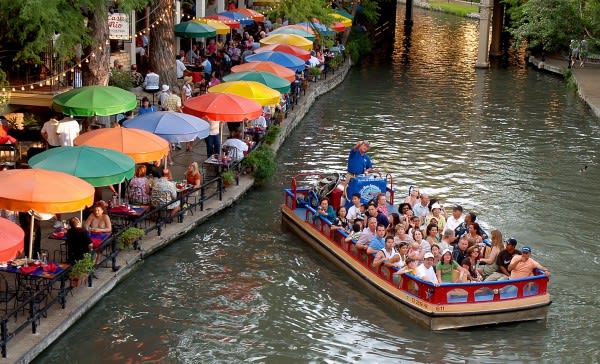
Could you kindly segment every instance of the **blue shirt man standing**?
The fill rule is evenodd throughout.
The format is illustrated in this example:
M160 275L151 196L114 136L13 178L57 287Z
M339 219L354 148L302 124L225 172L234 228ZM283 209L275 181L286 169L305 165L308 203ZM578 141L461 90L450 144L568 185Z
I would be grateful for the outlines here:
M348 161L348 165L347 169L348 173L355 175L359 175L367 173L372 172L373 166L369 156L367 154L369 147L369 141L359 141L351 150L349 154Z

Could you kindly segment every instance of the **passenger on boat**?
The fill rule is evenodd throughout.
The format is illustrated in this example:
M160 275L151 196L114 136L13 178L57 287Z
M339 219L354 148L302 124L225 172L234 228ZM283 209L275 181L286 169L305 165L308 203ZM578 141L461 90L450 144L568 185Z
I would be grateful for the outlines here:
M438 228L437 224L432 224L432 223L427 226L426 231L426 241L431 245L436 244L438 241Z
M477 246L481 246L483 243L483 238L479 233L480 227L478 223L473 223L468 225L467 230L468 228L467 236L473 240Z
M360 235L360 237L356 244L356 248L360 251L363 250L367 250L368 245L371 241L376 236L377 226L377 218L369 218L368 220L367 227L364 228Z
M395 264L396 267L401 269L402 268L406 265L406 262L408 258L409 243L403 241L398 245L397 249L399 256L399 260Z
M379 224L378 223L376 232L376 236L372 239L367 248L367 254L374 254L385 247L385 236L386 230L385 226ZM393 243L393 238L392 241Z
M346 217L346 209L344 206L340 206L337 211L336 216L337 216L333 223L332 224L332 229L340 229L350 233L352 226L352 225Z
M398 210L401 215L403 220L410 221L410 219L414 214L411 207L409 203L401 203L398 208Z
M409 247L408 254L409 257L421 262L423 259L425 252L421 247L420 243L415 241L416 242L411 243Z
M453 259L457 262L462 262L467 257L468 241L467 237L465 236L459 238L458 245L454 248L453 253Z
M522 250L521 254L516 254L513 256L508 268L510 272L510 279L526 278L530 276L534 275L535 269L539 269L543 271L546 276L550 277L550 273L548 269L530 257L531 253L531 247L525 246Z
M406 232L408 225L409 224L405 221L402 222L396 226L396 232L394 238L396 246L397 245L398 245L403 242L404 242L408 243L413 242L413 238Z
M433 267L434 259L433 253L429 252L424 255L424 259L422 263L417 267L416 276L421 279L432 283L437 286L439 282Z
M387 217L390 213L387 206L388 204L385 193L379 193L376 198L376 208L378 212L383 214Z
M493 281L504 280L509 279L510 273L508 269L514 255L521 253L516 249L517 243L517 239L511 238L506 241L506 246L498 255L497 260L496 258L497 271L492 274L486 278L486 281Z
M370 158L367 153L370 146L369 141L363 140L365 141L360 141L351 149L348 157L347 170L349 176L345 179L348 181L355 176L373 172L374 171L372 163Z
M377 252L373 262L373 267L376 268L380 267L382 264L388 267L392 267L400 260L400 256L393 246L393 237L387 237L385 240L385 247Z
M438 230L439 231L443 231L445 227L445 214L443 211L443 206L436 202L432 204L431 205L431 213L426 216L425 221L425 225L429 225L434 217L437 222Z
M455 230L456 237L459 238L468 233L468 225L476 222L478 216L471 212L469 212L464 216L464 220ZM482 236L484 240L488 239L488 235L487 234L480 226L479 229L478 234Z
M386 215L378 211L375 205L376 204L370 203L367 208L366 215L367 218L371 217L375 217L377 220L378 224L380 224L386 227L389 225L389 221Z
M352 226L352 230L345 239L346 242L357 242L359 239L361 234L362 226L359 222L355 222Z
M348 209L347 214L347 218L350 222L354 223L357 220L364 220L365 216L364 217L364 212L365 211L361 212L362 203L361 205L361 198L359 193L354 193L351 198L352 204L352 206Z
M460 271L460 266L452 257L452 252L448 249L444 249L442 253L441 261L436 265L436 273L439 283L451 283L455 281L453 277L453 273L458 278Z
M461 272L458 281L463 283L468 282L472 282L477 281L477 274L472 272L476 271L476 270L472 265L471 260L467 257L465 258L464 258L461 264L462 271Z
M436 244L432 244L431 247L431 252L434 256L434 269L437 264L441 259L441 252L440 247Z
M413 240L414 240L416 244L418 244L420 249L421 249L422 254L421 253L420 259L422 259L422 255L426 253L431 251L431 245L427 240L423 239L423 234L421 230L415 230L413 233Z
M481 275L480 274L477 269L477 265L479 258L480 253L479 251L479 247L475 246L471 246L467 251L467 258L469 259L470 263L470 267L469 272L471 281L477 281L479 282L483 280Z
M453 250L453 244L455 240L455 235L453 230L447 228L444 231L442 238L438 244L440 248L442 251L447 249L451 251Z
M461 224L464 222L463 212L463 208L459 205L455 205L453 208L452 213L447 219L444 231L448 229L450 229L453 231Z
M336 218L336 214L333 208L329 203L329 199L325 196L321 201L319 206L317 210L317 214L313 216L313 220L317 220L320 217L326 218L329 222L334 222Z
M488 254L480 259L480 273L485 280L491 275L498 270L497 261L498 254L505 248L502 241L502 233L498 230L491 230L491 243L492 245L490 249L487 248Z
M420 195L418 186L410 185L408 191L408 196L404 199L404 203L408 203L411 207L411 208L416 205L419 199Z
M396 230L396 226L398 226L399 225L401 220L399 214L394 212L388 215L388 216L389 225L387 226L388 234L389 235L395 235Z
M424 224L425 222L425 218L429 213L429 201L430 203L429 195L423 192L420 196L419 200L412 206L412 210L414 214L414 216L417 216L420 220L420 224Z

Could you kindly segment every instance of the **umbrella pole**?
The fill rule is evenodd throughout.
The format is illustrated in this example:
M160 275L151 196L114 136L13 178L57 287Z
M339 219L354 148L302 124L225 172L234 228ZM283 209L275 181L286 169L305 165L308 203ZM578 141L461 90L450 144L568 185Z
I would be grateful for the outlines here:
M219 156L222 156L222 152L223 148L222 149L223 141L223 124L225 123L220 123L220 139L219 152Z
M34 235L33 237L34 229L34 220L35 218L32 211L29 212L31 219L30 229L29 246L29 254L28 258L31 259L32 259L32 254Z

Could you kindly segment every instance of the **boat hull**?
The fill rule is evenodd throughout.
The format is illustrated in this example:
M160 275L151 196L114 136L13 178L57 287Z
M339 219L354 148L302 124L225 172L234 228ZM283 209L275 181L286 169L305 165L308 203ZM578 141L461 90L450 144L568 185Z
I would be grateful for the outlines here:
M545 319L551 300L548 293L524 298L496 302L453 304L438 305L430 303L394 286L353 257L287 206L282 205L282 224L293 232L317 251L368 289L368 293L387 303L389 307L409 317L432 330L441 330L497 324Z

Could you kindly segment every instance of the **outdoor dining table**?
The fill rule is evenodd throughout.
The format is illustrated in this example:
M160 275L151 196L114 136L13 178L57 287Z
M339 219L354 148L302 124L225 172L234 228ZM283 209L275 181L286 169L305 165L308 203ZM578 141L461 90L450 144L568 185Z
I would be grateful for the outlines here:
M214 154L207 159L202 163L209 168L211 167L216 169L217 174L230 169L233 163L233 159L230 156Z
M150 209L150 205L120 205L118 206L114 206L108 209L107 213L111 219L113 229L118 226L122 226L125 227L130 225L143 215Z
M93 249L97 248L103 241L110 237L111 233L93 232L88 231L88 235L92 241ZM50 234L49 233L48 239L59 240L66 241L66 237L67 229L63 228L59 230L56 230Z

